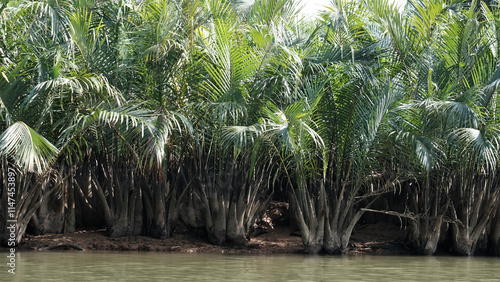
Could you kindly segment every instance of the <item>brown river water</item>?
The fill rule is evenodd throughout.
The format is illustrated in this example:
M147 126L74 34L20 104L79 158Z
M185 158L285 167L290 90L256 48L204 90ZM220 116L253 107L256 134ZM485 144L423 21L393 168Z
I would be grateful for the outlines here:
M76 251L56 252L17 252L15 275L8 273L6 253L0 253L4 259L0 271L0 281L171 281L406 281L500 281L500 258L464 257L379 256L316 256L298 255L268 256L201 254L131 252L80 252Z

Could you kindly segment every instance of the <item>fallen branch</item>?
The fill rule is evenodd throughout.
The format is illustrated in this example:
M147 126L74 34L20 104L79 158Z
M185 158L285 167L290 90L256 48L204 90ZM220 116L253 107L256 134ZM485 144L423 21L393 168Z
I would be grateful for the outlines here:
M78 245L70 244L60 244L56 245L46 247L37 249L41 251L50 250L66 248L70 248L83 251L85 250L82 246Z
M393 211L379 210L370 209L366 208L363 208L360 210L365 211L379 213L385 214L388 215L392 215L394 216L408 218L416 221L417 219L417 217L412 214L402 213L397 212Z
M423 215L416 215L412 213L401 213L393 211L381 210L377 210L365 208L361 208L362 211L365 211L379 213L396 216L400 218L407 218L416 221L423 218L437 220L438 218L439 217L434 217ZM463 224L460 220L456 219L451 219L443 217L442 220L447 223L450 223L459 224L463 226Z

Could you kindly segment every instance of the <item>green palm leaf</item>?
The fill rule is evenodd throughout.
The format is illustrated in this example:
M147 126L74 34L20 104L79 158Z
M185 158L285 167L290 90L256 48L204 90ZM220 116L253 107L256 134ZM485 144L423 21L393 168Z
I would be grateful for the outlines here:
M472 166L478 169L484 168L487 172L496 170L499 156L500 142L500 129L496 126L484 126L480 129L468 128L460 128L453 131L450 135L450 140L452 145L457 151L457 158L466 160L463 164Z
M16 122L5 130L0 136L0 154L10 157L21 169L23 171L32 172L40 174L44 172L49 166L54 157L58 155L59 152L57 148L46 139L24 123L22 122Z

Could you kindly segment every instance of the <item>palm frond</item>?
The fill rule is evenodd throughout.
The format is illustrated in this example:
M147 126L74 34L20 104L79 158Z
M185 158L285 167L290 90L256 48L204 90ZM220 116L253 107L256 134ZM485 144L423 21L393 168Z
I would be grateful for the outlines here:
M76 138L94 125L99 125L110 130L112 134L116 134L126 145L133 155L140 158L139 161L150 166L154 165L159 166L163 162L165 154L165 146L174 131L185 129L192 130L190 124L184 116L176 113L169 112L165 112L160 115L155 115L152 111L139 109L137 105L132 107L121 107L110 110L98 109L86 115L82 114L79 115L75 124L64 131L61 137L61 147L65 147Z
M461 165L470 166L479 170L483 169L487 172L496 170L499 156L500 142L500 129L495 126L484 126L480 129L470 128L460 128L453 131L449 136L451 144L457 152L457 158L466 160Z
M46 139L24 123L22 122L16 122L7 128L0 136L0 154L10 157L20 168L23 172L33 172L39 174L43 173L49 166L60 151Z

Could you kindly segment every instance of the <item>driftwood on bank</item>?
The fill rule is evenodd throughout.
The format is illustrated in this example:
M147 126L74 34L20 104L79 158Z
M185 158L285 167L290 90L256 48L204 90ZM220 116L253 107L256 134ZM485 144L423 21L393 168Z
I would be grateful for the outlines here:
M85 250L82 246L73 244L58 244L56 245L49 246L47 247L40 248L37 250L42 251L59 249L72 249L84 251Z

